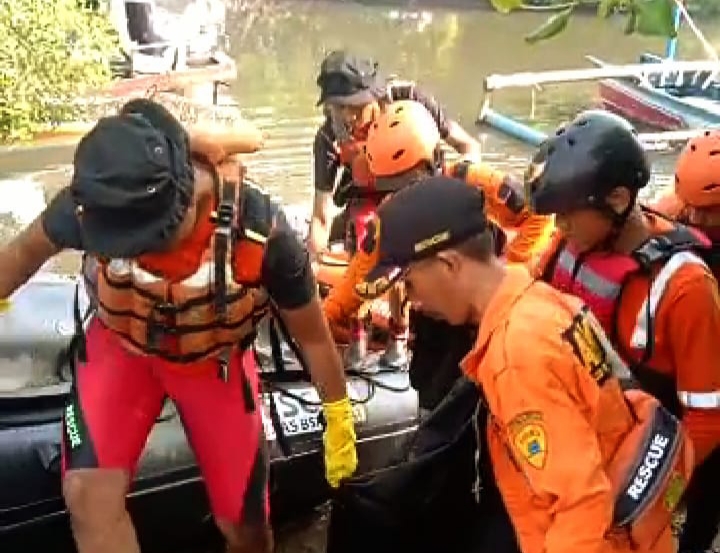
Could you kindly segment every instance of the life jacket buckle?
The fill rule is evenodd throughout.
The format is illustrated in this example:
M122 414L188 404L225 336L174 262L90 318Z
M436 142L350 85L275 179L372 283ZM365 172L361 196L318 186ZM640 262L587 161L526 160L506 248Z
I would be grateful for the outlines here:
M175 314L177 310L175 305L171 303L165 302L158 302L153 306L153 310L157 312L162 315L171 315Z
M232 228L235 214L235 206L228 202L220 202L216 210L212 215L212 221L217 225L218 229L228 229Z
M631 254L643 269L647 269L652 265L667 258L673 250L674 244L669 238L663 235L657 235L649 239Z

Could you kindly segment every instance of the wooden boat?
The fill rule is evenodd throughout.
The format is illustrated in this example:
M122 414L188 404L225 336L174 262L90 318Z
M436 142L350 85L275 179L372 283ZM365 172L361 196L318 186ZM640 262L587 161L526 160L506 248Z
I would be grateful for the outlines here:
M213 84L213 103L216 103L218 87L237 78L237 68L234 60L222 52L217 51L205 61L197 65L171 69L157 73L144 74L133 70L132 76L119 78L113 81L106 89L102 91L102 95L118 99L134 96L144 95L150 92L161 92L182 91L209 84Z
M690 70L670 70L663 72L648 74L646 82L631 78L602 79L598 84L599 96L604 108L619 114L633 121L652 128L669 131L683 129L720 127L720 78L709 68ZM644 64L657 64L665 62L662 57L646 53L641 56L640 62ZM720 73L720 62L716 68ZM593 60L603 65L599 60Z
M201 13L197 11L197 2L191 2L184 14L175 14L159 8L154 0L111 0L109 8L109 17L118 31L122 53L122 57L112 63L114 72L120 77L103 91L100 95L120 98L145 94L149 91L160 92L185 92L209 84L213 85L213 103L216 103L217 86L237 78L236 64L223 50L221 40L224 35L224 5L220 6L220 13Z
M609 81L624 83L629 87L653 89L648 84L653 77L676 73L688 74L705 72L709 75L719 67L716 62L698 61L665 61L662 65L654 63L643 63L616 65L606 63L593 57L587 56L597 67L574 69L567 69L536 72L523 72L511 74L493 74L486 77L484 81L485 94L476 124L489 126L507 135L533 146L538 146L552 129L540 130L531 123L518 118L501 113L492 108L493 95L500 90L511 88L522 88L539 89L545 85L594 81L598 82ZM709 111L700 109L699 102L694 111L690 109L690 104L685 105L684 112L689 117L691 113L699 120L703 115L702 123L694 122L689 128L683 127L665 131L641 133L640 138L646 148L654 150L662 150L682 144L690 138L700 133L706 126L720 126L720 108L717 112L717 123L713 125L709 120ZM667 105L674 99L668 94Z
M679 4L675 7L674 20L675 30L685 20L712 60L676 61L677 36L667 40L664 57L646 53L641 56L639 63L618 65L607 63L592 56L585 57L597 67L580 69L517 73L506 75L490 75L484 80L485 96L476 121L533 146L540 144L547 135L521 119L500 113L491 107L493 92L508 88L530 88L533 94L544 85L593 81L598 82L600 100L604 107L655 131L640 134L640 139L648 149L659 150L677 147L706 129L720 127L720 62L716 51L699 30L683 5Z

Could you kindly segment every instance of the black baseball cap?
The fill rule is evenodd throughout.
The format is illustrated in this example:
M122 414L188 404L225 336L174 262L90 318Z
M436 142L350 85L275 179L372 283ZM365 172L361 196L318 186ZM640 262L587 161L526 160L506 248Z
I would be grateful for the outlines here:
M389 286L401 278L410 263L433 256L437 253L457 245L487 230L490 226L485 214L485 199L483 191L458 179L445 176L432 176L397 192L385 203L379 207L376 217L371 220L366 237L361 246L365 253L376 256L376 262L363 281L356 286L356 292L363 298L373 298L385 292Z
M70 187L70 195L79 219L83 250L100 256L132 258L145 253L162 251L172 239L186 213L193 195L194 175L185 140L175 140L139 113L124 113L119 115L103 118L81 139L74 156L74 171Z
M384 80L378 72L378 64L373 59L356 56L343 50L337 50L329 53L322 62L317 84L322 89L317 105L321 105L326 103L351 106L362 106L372 102L384 94Z

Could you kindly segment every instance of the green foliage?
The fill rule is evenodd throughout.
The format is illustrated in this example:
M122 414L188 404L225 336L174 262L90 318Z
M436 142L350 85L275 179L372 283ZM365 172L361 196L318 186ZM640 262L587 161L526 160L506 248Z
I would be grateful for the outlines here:
M539 27L525 37L525 41L531 44L539 41L548 39L558 34L566 28L573 10L573 7L568 7L551 16Z
M627 34L637 33L648 36L674 37L676 33L674 26L675 0L551 0L540 9L552 9L561 10L549 17L545 23L525 37L526 42L531 44L554 37L567 27L573 12L578 6L597 5L597 12L599 17L606 18L618 12L623 13L627 19L625 30ZM520 0L489 0L493 8L502 13L509 13L515 10L534 9L539 7L529 5Z
M0 141L10 141L29 138L33 133L54 123L71 120L78 114L79 107L74 101L81 95L108 83L111 77L108 59L118 48L117 36L106 15L82 6L75 0L0 0Z

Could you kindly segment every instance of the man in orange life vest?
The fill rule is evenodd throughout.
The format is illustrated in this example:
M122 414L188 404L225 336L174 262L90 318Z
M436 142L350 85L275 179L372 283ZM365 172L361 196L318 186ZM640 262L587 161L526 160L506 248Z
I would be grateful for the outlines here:
M82 553L138 553L139 548L124 500L140 454L167 395L176 403L205 482L215 520L228 541L228 551L239 553L271 552L272 546L267 496L268 468L263 435L257 370L250 347L257 322L267 314L272 300L307 357L324 408L326 476L333 487L353 473L357 463L351 407L347 397L343 369L318 300L307 251L283 224L284 216L262 191L244 182L241 164L230 154L257 149L239 136L189 135L174 117L158 104L142 99L126 103L120 115L101 119L76 147L72 184L59 193L40 216L0 251L0 297L7 298L49 258L65 248L86 251L85 278L96 311L85 331L78 320L80 338L74 382L64 418L63 491L78 548Z
M670 519L692 467L692 447L679 422L651 395L636 389L623 392L618 379L629 377L629 370L611 346L598 321L581 301L532 278L523 264L505 265L494 255L493 233L485 216L483 191L447 177L435 176L401 190L380 207L373 223L374 232L362 246L374 254L375 264L356 292L373 298L385 282L403 280L413 307L456 325L471 322L480 326L475 346L462 363L466 375L478 384L490 414L486 430L493 470L523 553L673 552Z
M330 222L334 192L336 204L341 207L347 203L358 204L355 210L363 213L361 199L374 200L372 193L353 185L352 165L366 138L369 126L388 105L399 100L412 100L422 103L432 115L442 138L460 153L471 158L479 157L479 144L455 121L449 118L437 100L409 82L386 79L379 71L377 62L369 58L358 56L344 50L331 51L323 60L317 80L321 93L317 103L325 108L326 119L317 132L313 146L314 168L314 200L309 241L311 251L316 253L325 249L332 235Z
M536 274L559 289L578 296L589 305L618 350L629 365L635 378L675 413L682 416L694 443L697 461L701 462L720 444L720 358L717 354L717 341L720 334L720 302L715 278L700 256L711 244L702 233L642 208L637 202L638 192L649 182L650 170L646 156L635 131L626 120L606 112L590 111L581 114L539 147L526 176L527 202L533 211L540 214L555 214L558 231L551 245L536 265Z
M712 240L712 248L697 251L718 279L720 275L720 131L707 131L702 135L690 140L683 150L676 164L674 190L652 205L653 208L682 223L694 225L705 233ZM716 448L696 470L685 497L686 505L686 518L679 541L679 552L696 552L710 550L717 534L720 518L720 448ZM720 394L707 394L702 405L708 408L717 408L720 403Z
M449 119L435 99L424 93L412 84L386 80L378 71L377 63L370 59L354 56L344 50L330 52L323 61L317 82L322 91L317 104L325 106L328 114L325 123L319 130L314 143L315 198L310 228L309 242L311 250L317 253L328 247L330 202L331 195L337 205L345 208L343 214L337 219L342 227L346 252L353 256L358 245L364 238L366 222L386 193L376 190L366 168L362 148L370 127L380 114L398 101L409 100L421 103L432 116L434 127L447 142L465 155L474 156L479 155L479 145L455 122ZM389 342L380 360L383 365L399 368L407 364L406 345L408 328L397 316L399 307L390 307L395 316L390 322ZM361 322L353 318L350 345L346 357L346 365L363 364L366 337ZM390 300L397 304L397 297Z
M440 135L428 110L421 103L410 101L397 101L387 108L370 128L365 146L367 168L374 181L375 189L389 195L437 172L458 177L486 192L488 215L504 230L514 231L514 237L506 245L504 240L497 242L508 262L527 262L534 253L543 248L552 229L552 218L530 214L524 205L522 183L487 165L467 161L447 162L443 160ZM361 281L375 260L360 249L352 259L343 279L323 301L323 308L332 326L352 317L364 302L354 291L354 286ZM431 409L450 387L459 374L457 363L450 363L445 370L438 370L437 361L427 361L438 357L420 352L411 359L410 374L414 386L420 394L420 404L422 409ZM435 333L446 334L443 323L426 321L420 314L411 313L415 343L420 348L429 348L436 340Z

